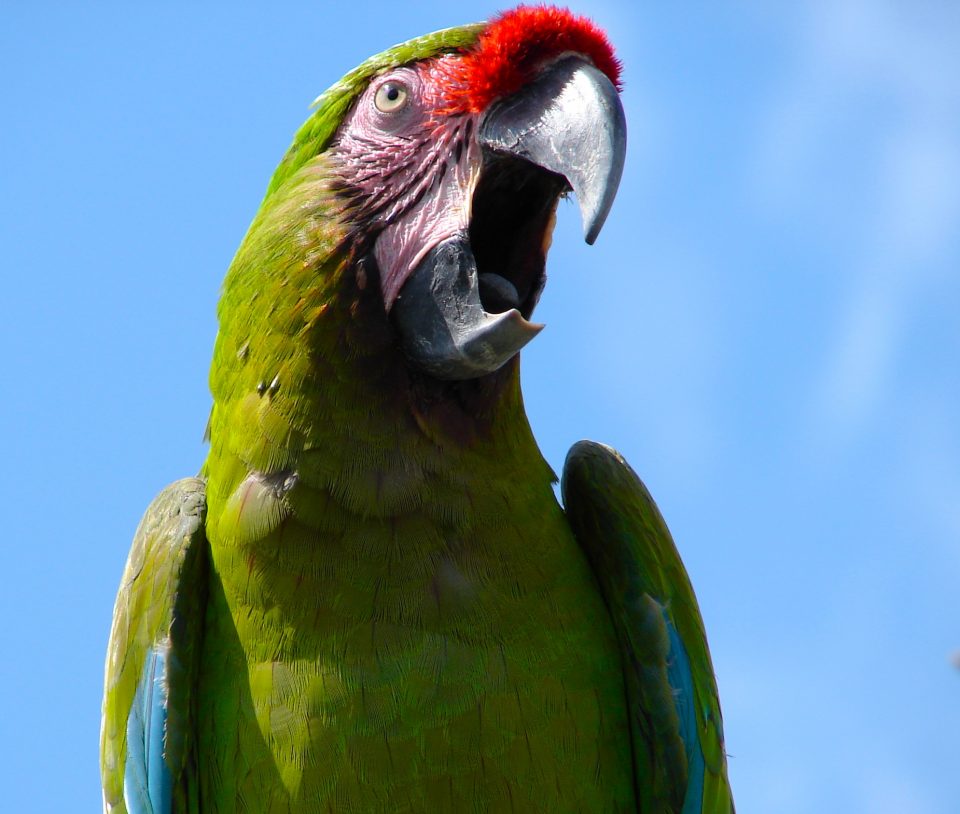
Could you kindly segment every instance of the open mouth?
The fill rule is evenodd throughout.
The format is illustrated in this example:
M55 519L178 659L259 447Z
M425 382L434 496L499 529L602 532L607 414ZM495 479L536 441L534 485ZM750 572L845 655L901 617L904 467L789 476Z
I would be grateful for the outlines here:
M482 164L472 195L469 227L433 244L406 278L391 313L405 354L413 366L439 379L461 381L488 375L504 366L544 327L529 321L545 283L545 262L559 198L570 189L576 197L582 215L585 242L594 243L616 194L625 155L625 123L617 92L610 80L588 61L572 55L550 64L525 89L498 101L483 115L477 134Z
M555 220L558 199L571 188L565 178L523 159L484 150L483 167L473 197L468 240L477 265L480 301L485 312L495 314L516 308L526 320L530 318L542 292L546 280L545 263Z

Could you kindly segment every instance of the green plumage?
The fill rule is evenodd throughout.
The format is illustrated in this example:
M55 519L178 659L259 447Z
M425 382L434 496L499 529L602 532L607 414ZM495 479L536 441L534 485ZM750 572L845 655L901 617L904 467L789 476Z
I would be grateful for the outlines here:
M274 192L239 252L226 282L212 380L215 405L211 423L207 531L214 565L201 680L201 752L216 765L204 790L213 810L231 810L234 799L257 801L250 811L291 804L294 810L509 810L511 798L519 811L600 810L607 803L630 806L629 770L629 739L616 641L601 599L552 493L553 474L543 462L523 414L515 364L488 383L431 391L432 384L411 378L389 330L375 286L358 283L351 258L337 254L336 201L326 192L322 158L307 163ZM270 268L259 264L262 257L278 258ZM490 405L476 416L473 403ZM290 212L302 220L291 228Z
M580 442L570 451L564 470L563 493L567 517L594 570L620 639L635 748L636 776L647 780L637 788L642 811L680 811L686 794L687 760L673 699L676 689L669 684L667 673L670 645L666 624L673 625L683 642L691 670L696 733L705 766L702 812L729 812L734 808L727 779L720 705L703 623L691 583L664 521L648 490L617 451L592 442Z
M568 483L578 507L571 524L553 495L554 475L539 453L523 411L516 358L496 373L468 383L438 382L409 369L395 339L375 279L368 275L324 152L350 105L374 74L471 43L481 27L472 25L413 40L369 60L324 94L272 178L266 197L226 276L211 374L210 452L201 478L170 487L155 501L139 530L118 600L108 662L103 744L105 795L110 810L123 811L123 765L128 749L123 731L147 650L166 635L176 644L168 760L175 786L174 811L235 812L518 811L678 811L688 775L666 676L667 645L634 600L646 596L669 607L698 679L698 723L712 783L703 811L730 811L715 683L692 589L659 515L639 481L585 464ZM609 504L592 502L604 496L606 476L614 479Z
M130 745L127 741L127 721L148 650L159 642L166 644L176 657L171 660L170 710L164 735L171 770L178 779L174 796L177 811L196 811L198 780L195 763L196 703L197 674L207 589L207 549L204 531L205 502L203 480L191 477L169 485L153 501L136 532L116 600L107 658L101 738L101 766L106 808L124 813L124 764Z

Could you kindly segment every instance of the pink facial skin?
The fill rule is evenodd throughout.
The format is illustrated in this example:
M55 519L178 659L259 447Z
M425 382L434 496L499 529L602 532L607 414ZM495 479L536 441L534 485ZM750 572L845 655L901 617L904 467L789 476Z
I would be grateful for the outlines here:
M374 256L379 267L384 306L389 312L405 281L426 253L440 242L468 229L472 194L480 165L480 148L472 137L480 114L448 112L453 57L442 57L425 63L391 70L374 79L343 122L334 148L341 177L355 195L357 207L351 215L375 234Z

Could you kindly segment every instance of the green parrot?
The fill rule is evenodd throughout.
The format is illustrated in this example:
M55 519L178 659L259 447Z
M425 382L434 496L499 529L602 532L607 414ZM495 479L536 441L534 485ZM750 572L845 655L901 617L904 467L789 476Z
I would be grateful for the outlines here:
M588 244L594 242L612 203L622 170L626 138L617 59L603 32L587 19L551 7L519 7L485 23L431 33L373 56L322 95L280 164L224 282L210 381L214 401L208 427L209 454L198 477L175 482L154 499L137 531L117 598L107 657L100 751L106 812L645 812L732 812L718 693L699 609L683 564L650 494L618 453L597 443L578 442L566 458L560 503L523 411L517 353L542 327L529 321L545 282L545 261L558 200L571 191L578 200Z

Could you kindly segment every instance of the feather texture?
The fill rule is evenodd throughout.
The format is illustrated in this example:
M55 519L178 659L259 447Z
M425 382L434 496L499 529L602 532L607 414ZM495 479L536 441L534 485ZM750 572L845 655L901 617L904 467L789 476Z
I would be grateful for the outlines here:
M195 742L195 697L200 634L206 597L206 541L204 533L204 481L190 477L169 486L155 498L137 530L118 593L107 656L101 737L101 763L105 812L112 814L161 814L196 811Z
M725 814L734 810L727 776L719 698L701 616L687 573L656 505L637 475L616 451L597 443L583 441L575 445L567 456L563 480L564 508L577 539L589 559L620 639L630 708L640 811Z
M124 770L124 800L129 814L170 814L173 782L171 772L164 758L164 752L168 702L166 687L166 652L170 644L166 642L149 649L128 717L126 730L127 748Z

